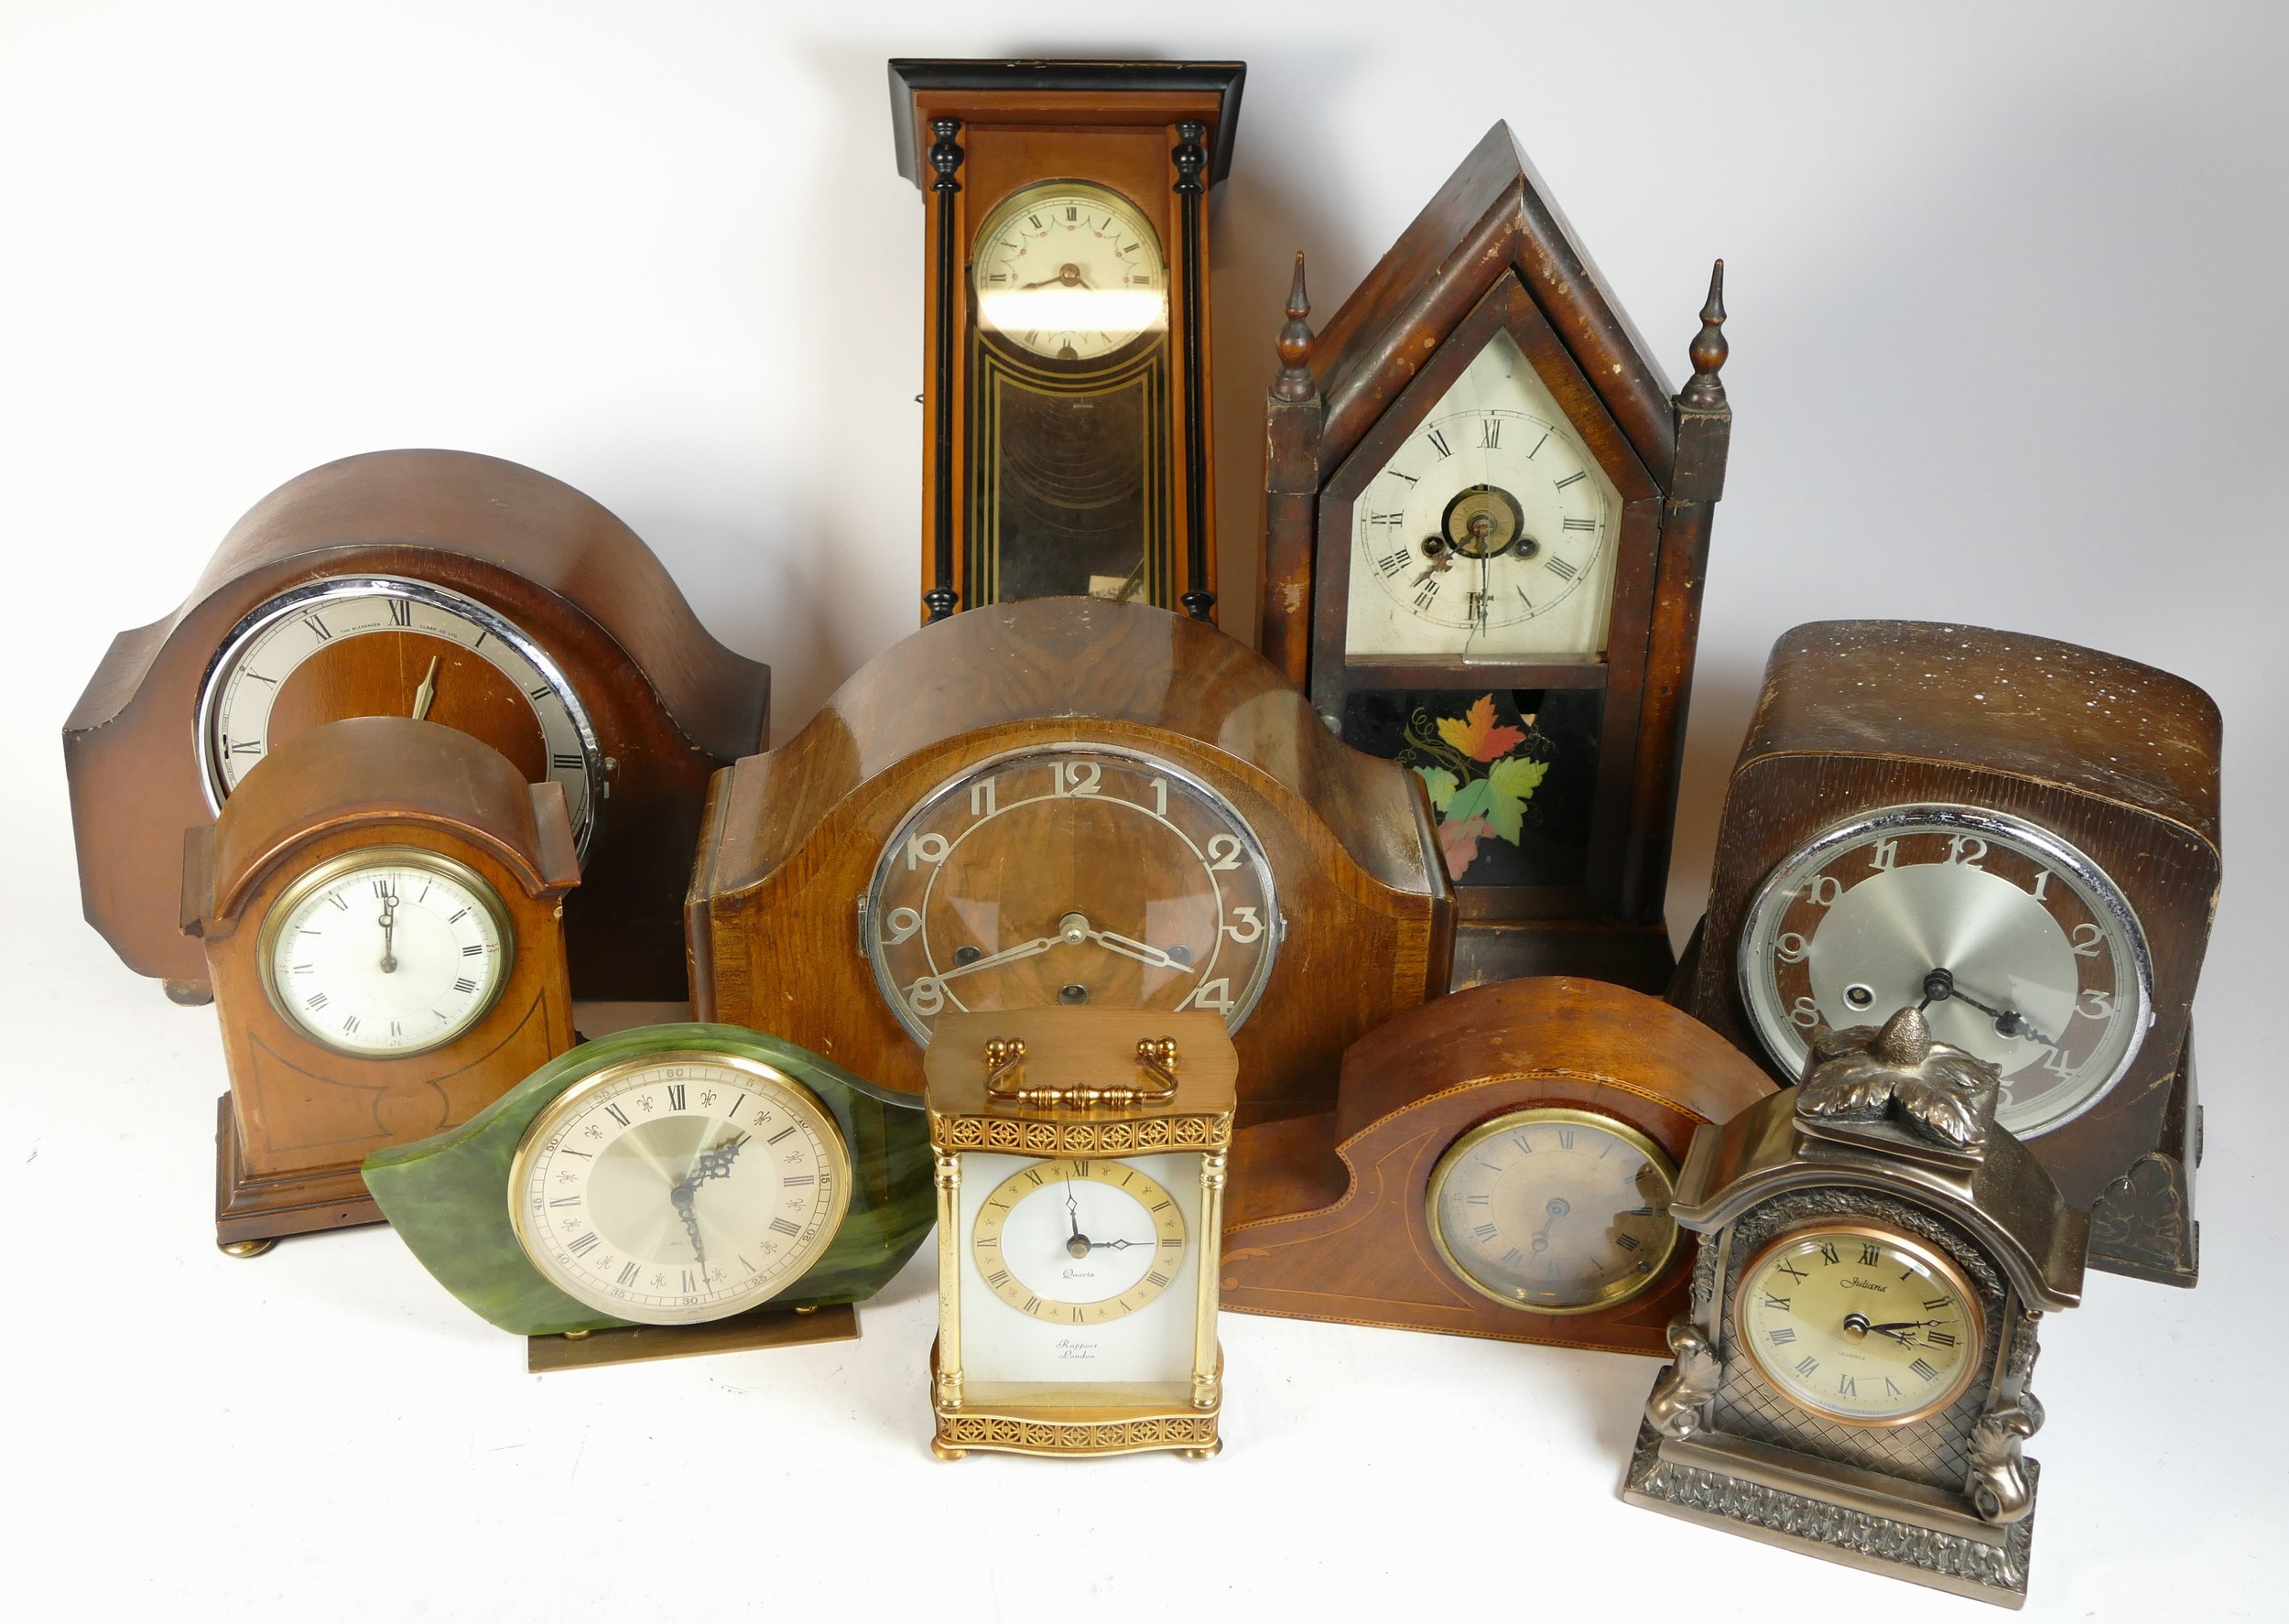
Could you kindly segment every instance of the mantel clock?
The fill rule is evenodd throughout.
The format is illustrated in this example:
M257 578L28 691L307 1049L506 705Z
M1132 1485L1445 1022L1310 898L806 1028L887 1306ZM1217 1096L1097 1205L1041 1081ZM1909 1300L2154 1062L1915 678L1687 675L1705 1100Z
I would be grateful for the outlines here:
M465 732L407 718L364 717L328 723L287 739L212 822L188 831L179 885L185 932L204 949L232 1083L220 1109L216 1216L219 1245L241 1256L266 1250L279 1237L380 1220L358 1167L371 1151L424 1137L469 1118L574 1040L562 920L566 897L579 882L573 831L560 785L530 783L516 765Z
M2079 1302L2089 1224L1994 1114L2002 1077L1991 1063L1937 1041L1912 1003L1878 1028L1814 1029L1801 1084L1695 1136L1671 1211L1699 1236L1690 1309L1668 1332L1675 1359L1650 1395L1623 1493L1630 1502L1772 1543L2012 1608L2024 1600L2038 1473L2021 1446L2043 1424L2044 1409L2029 1389L2042 1315Z
M1663 912L1676 785L1711 517L1722 487L1731 417L1722 384L1722 262L1712 276L1688 384L1675 395L1503 125L1497 124L1316 338L1299 255L1268 414L1262 646L1347 742L1412 767L1429 787L1458 902L1457 984L1549 972L1588 976L1659 993L1673 967Z
M2201 1127L2192 1054L2191 1009L2219 881L2219 713L2205 693L2179 677L2121 658L2038 637L1952 624L1867 621L1809 623L1777 642L1721 814L1709 909L1679 971L1676 1001L1785 1078L1803 1064L1812 1031L1913 1001L1939 1037L1996 1064L2004 1075L1998 1119L2034 1153L2073 1206L2094 1210L2094 1267L2190 1287L2199 1268L2192 1190Z
M947 1017L930 1045L926 1099L938 1198L939 1330L931 1360L936 1455L951 1460L976 1449L1071 1457L1171 1448L1199 1459L1217 1454L1223 1362L1217 1335L1219 1238L1239 1062L1222 1023L1211 1013L1048 1007Z
M1245 68L1239 63L894 60L888 66L898 169L931 199L926 226L925 612L933 621L962 609L1043 595L1092 595L1212 614L1215 587L1209 346L1208 193L1228 172Z

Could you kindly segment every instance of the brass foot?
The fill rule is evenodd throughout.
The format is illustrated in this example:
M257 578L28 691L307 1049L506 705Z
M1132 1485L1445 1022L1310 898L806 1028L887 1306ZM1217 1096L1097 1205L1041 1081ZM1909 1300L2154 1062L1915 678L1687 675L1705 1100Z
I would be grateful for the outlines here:
M931 1452L938 1459L949 1461L958 1460L966 1457L967 1450L950 1447L933 1437L930 1445Z
M1205 1461L1212 1458L1221 1452L1223 1445L1220 1437L1214 1443L1203 1448L1179 1450L1178 1454L1188 1460Z
M590 1330L581 1329L569 1331L562 1334L565 1340L570 1341L579 1341L587 1338L591 1334Z
M263 1239L226 1242L218 1240L218 1249L226 1255L241 1259L249 1259L261 1256L274 1249L277 1242L275 1237Z
M818 1312L818 1305L799 1305L794 1308L795 1314L806 1315L814 1315Z

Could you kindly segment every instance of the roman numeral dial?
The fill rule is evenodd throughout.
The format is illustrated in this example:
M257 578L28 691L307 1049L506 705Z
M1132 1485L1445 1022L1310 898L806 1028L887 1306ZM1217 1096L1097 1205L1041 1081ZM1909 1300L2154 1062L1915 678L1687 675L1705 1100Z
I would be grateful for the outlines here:
M978 1283L1018 1314L1065 1326L1091 1326L1125 1319L1153 1305L1187 1269L1188 1232L1183 1206L1156 1178L1126 1161L1067 1157L1028 1165L1010 1175L986 1196L971 1224L970 1248Z
M1107 189L1067 181L1026 189L995 209L978 233L972 252L971 281L980 328L999 341L1055 362L1090 362L1123 350L1143 334L1166 328L1169 280L1157 231L1132 201Z

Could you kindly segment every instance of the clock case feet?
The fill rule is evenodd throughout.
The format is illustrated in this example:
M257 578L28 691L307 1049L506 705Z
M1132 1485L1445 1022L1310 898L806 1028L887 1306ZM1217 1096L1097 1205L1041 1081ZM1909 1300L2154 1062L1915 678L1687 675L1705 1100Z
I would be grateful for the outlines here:
M384 1222L384 1218L355 1167L264 1178L249 1174L244 1166L233 1098L227 1091L218 1100L215 1211L217 1246L234 1257L258 1256L279 1238Z
M939 1460L957 1460L974 1451L1070 1458L1172 1450L1193 1461L1211 1458L1222 1449L1220 1398L1204 1407L1190 1404L1099 1405L1055 1418L977 1404L933 1401L934 1433L929 1450ZM938 1343L934 1340L930 1355L930 1391L940 1393ZM1219 1346L1217 1391L1220 1394L1222 1357Z
M527 1371L534 1374L725 1353L748 1351L857 1339L862 1333L855 1305L845 1303L797 1308L765 1307L718 1321L689 1326L626 1325L570 1334L527 1337Z

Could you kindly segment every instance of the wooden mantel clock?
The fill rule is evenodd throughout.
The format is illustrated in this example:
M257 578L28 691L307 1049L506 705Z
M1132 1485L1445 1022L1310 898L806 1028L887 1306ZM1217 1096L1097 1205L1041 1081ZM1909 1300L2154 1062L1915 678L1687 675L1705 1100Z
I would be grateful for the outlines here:
M178 931L182 831L211 820L236 788L298 732L343 717L422 717L466 732L505 755L530 779L561 785L585 879L567 905L575 988L583 999L678 1001L687 995L679 906L709 774L765 742L770 673L711 637L649 548L612 514L568 484L508 461L457 451L418 449L357 455L301 474L263 499L226 536L185 602L164 620L117 636L62 730L84 914L132 970L161 979L178 1002L203 1002L210 992L199 944Z
M1091 595L1147 602L1211 618L1216 583L1210 418L1207 191L1227 175L1245 70L1239 62L896 60L888 64L898 168L930 198L926 230L925 613L933 620L982 605L1046 595Z
M183 929L205 953L233 1087L221 1104L217 1192L218 1244L242 1256L266 1250L278 1237L381 1220L359 1168L371 1151L422 1139L466 1120L574 1042L563 923L565 897L580 883L573 829L560 785L529 782L521 768L477 740L439 723L374 716L340 720L290 737L210 823L192 827L183 845Z
M1721 383L1721 261L1711 281L1687 387L1675 396L1512 137L1498 123L1317 337L1309 330L1300 254L1268 415L1263 647L1348 743L1413 767L1429 786L1459 908L1457 984L1547 972L1589 976L1658 993L1672 966L1663 909L1678 770L1713 504L1720 495L1731 420Z

